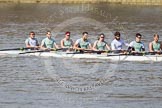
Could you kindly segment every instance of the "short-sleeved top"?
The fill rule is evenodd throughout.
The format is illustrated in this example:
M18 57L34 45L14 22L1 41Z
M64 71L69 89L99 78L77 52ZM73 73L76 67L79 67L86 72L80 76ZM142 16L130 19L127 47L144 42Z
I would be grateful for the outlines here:
M42 40L41 46L44 46L46 48L53 48L55 42L56 41L52 38L49 39L47 36L46 38Z
M88 46L92 43L88 40L85 40L85 41L81 38L77 40L76 43L76 45L77 43L80 48L88 49Z
M132 41L129 45L129 47L133 47L135 50L136 51L143 51L141 50L146 48L145 47L143 43L141 42Z
M38 45L38 40L35 38L29 38L31 37L27 38L25 41L25 44L27 44L31 46L32 47L38 46L39 44Z
M72 45L72 40L70 38L69 40L63 39L64 45L66 48L70 48Z
M100 43L97 39L97 41L95 41L96 45L96 49L101 50L105 50L105 48L107 44L105 41L101 42Z
M162 43L158 42L157 43L153 41L152 44L153 51L157 51L161 49L161 44Z
M114 39L111 43L111 49L114 50L121 50L123 45L128 46L129 46L129 44L124 42L125 41L121 39L119 40Z

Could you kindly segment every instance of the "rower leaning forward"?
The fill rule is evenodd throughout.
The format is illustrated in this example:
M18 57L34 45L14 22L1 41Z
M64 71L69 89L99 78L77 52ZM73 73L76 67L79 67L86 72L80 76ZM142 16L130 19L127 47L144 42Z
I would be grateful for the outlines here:
M88 32L83 32L82 34L82 38L78 39L75 43L74 45L74 49L76 49L76 50L81 52L82 53L85 51L91 50L92 48L92 46L90 40L88 40Z
M154 34L153 39L153 41L149 43L149 51L153 53L151 54L155 53L154 54L158 53L156 54L160 54L161 50L162 50L161 45L161 43L159 41L159 35L158 34Z
M27 48L35 49L39 49L39 44L37 38L36 39L35 34L32 30L29 34L29 37L25 40L25 44Z
M110 46L109 46L105 40L104 41L105 35L102 33L101 33L98 38L98 40L94 42L93 47L94 52L95 51L99 51L98 54L99 54L103 51L105 51L105 49L110 50L111 50Z
M120 32L115 32L114 35L114 39L111 43L111 49L112 49L114 53L119 53L124 52L123 47L123 45L127 46L128 48L129 44L127 43L122 39L121 40L121 36Z
M134 54L138 54L138 52L140 52L145 51L145 47L142 41L141 42L142 35L139 33L137 33L136 36L135 41L133 41L129 44L128 51L129 51Z
M70 33L71 34L68 30L65 34L65 36L61 41L61 47L63 50L64 51L69 51L73 50L73 41L70 37Z
M58 49L58 47L54 39L51 37L52 35L50 31L47 31L46 34L46 38L43 39L41 43L41 49L46 50L52 50L55 49L53 50Z

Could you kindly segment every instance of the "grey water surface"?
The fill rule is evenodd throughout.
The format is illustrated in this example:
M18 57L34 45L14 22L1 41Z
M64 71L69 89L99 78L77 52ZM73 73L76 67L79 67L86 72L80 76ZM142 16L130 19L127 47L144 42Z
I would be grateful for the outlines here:
M0 108L100 108L161 108L162 104L162 62L115 62L108 60L86 59L79 59L43 57L26 56L20 55L22 56L0 56ZM36 36L40 42L45 36L47 30L51 30L53 35L51 36L56 40L56 44L60 44L60 40L63 38L66 31L71 31L71 37L74 41L81 37L83 31L89 31L89 39L93 42L97 39L97 35L102 32L106 34L106 41L110 44L113 38L113 33L116 31L120 31L123 39L127 42L131 42L134 39L137 32L141 33L147 50L148 50L148 44L152 39L154 33L158 33L161 39L162 32L161 27L162 29L162 7L146 6L113 5L103 4L26 4L0 4L0 49L7 48L25 47L24 42L30 31L36 32Z

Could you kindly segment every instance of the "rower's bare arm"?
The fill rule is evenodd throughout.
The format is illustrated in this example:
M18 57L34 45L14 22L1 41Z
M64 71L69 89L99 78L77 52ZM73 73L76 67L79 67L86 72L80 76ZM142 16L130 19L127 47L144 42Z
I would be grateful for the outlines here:
M40 47L40 49L44 50L49 49L45 47L45 42L42 40Z
M64 42L62 38L61 43L61 48L66 48L64 46Z
M111 50L110 46L107 44L106 43L106 48L109 50Z
M78 47L78 43L77 42L75 43L73 48L77 50L83 50L83 48L80 48Z
M75 49L79 48L78 47L78 43L75 43L73 47Z
M73 40L71 40L71 44L72 42L71 47L72 49L74 45L74 44Z
M32 47L27 43L26 42L26 47L28 48Z
M33 48L39 49L40 47L41 46L36 46Z
M95 42L93 46L92 50L96 50L97 52L96 45L97 47L97 42Z
M152 42L150 42L149 45L149 51L152 52L153 52Z
M92 49L92 45L93 44L89 43L89 49Z
M57 49L59 49L58 45L55 43L54 42L54 47Z

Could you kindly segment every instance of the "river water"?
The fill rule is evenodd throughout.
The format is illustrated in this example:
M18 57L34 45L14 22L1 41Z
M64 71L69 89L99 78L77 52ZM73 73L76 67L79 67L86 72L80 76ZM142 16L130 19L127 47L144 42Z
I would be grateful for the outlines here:
M124 108L160 108L162 105L162 73L161 62L114 62L109 60L85 59L72 59L44 57L22 56L11 56L6 57L0 57L0 108L65 108ZM51 31L58 45L63 37L66 31L71 31L71 37L74 41L79 38L80 38L83 31L88 31L90 40L93 42L97 39L97 35L102 32L106 34L106 41L110 44L113 38L113 33L116 31L120 31L124 40L130 42L134 39L137 32L141 33L147 50L148 50L148 44L152 39L154 33L162 34L162 24L161 20L162 16L162 8L157 6L137 6L121 5L93 4L17 4L0 4L0 49L9 48L24 47L24 42L27 37L29 32L32 31L36 32L36 36L40 42L45 36L47 30Z

